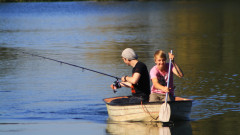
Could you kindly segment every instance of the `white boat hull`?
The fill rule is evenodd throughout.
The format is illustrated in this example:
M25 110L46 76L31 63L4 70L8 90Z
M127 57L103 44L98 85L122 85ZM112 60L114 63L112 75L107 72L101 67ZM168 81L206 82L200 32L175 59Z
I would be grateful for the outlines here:
M116 98L112 98L104 99L105 102L107 107L108 113L110 119L116 121L159 121L158 116L159 118L159 113L160 107L162 104L162 102L153 103L133 104L127 104L123 105L111 104L112 99L126 98L128 97L114 97ZM189 120L190 118L191 109L192 105L192 101L193 100L176 97L177 100L168 102L170 106L171 110L171 115L170 120L174 121L179 120Z

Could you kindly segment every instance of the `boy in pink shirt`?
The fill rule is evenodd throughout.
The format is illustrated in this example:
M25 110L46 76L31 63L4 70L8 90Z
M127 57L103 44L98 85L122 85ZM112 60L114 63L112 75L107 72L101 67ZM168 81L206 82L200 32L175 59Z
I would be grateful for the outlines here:
M150 78L153 84L151 88L151 92L149 102L151 102L164 101L166 92L170 92L169 93L168 101L174 101L175 97L174 96L173 74L173 73L179 77L183 77L183 73L182 71L174 61L174 55L170 53L168 53L169 55L169 59L173 60L172 61L170 80L169 84L169 88L167 88L168 73L169 67L169 63L166 63L167 58L165 53L161 50L157 50L154 55L154 59L156 64L150 71Z

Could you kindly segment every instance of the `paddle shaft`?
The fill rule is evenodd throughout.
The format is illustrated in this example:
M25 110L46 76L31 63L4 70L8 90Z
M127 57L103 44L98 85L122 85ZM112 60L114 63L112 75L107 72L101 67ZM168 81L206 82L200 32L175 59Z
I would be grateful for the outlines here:
M171 59L169 59L169 66L168 75L167 84L167 88L169 88L170 77L171 69ZM166 94L165 101L166 104L168 96L168 91ZM170 52L172 55L172 50Z

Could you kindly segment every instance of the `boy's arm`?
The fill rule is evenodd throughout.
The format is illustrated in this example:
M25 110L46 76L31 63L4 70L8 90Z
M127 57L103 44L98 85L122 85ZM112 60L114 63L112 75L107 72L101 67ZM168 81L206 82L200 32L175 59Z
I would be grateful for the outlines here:
M154 87L157 89L159 89L165 92L169 92L169 88L168 88L165 86L163 86L159 83L157 78L152 78L152 82Z
M128 82L122 82L119 84L123 87L127 87L131 88L131 86L132 84Z
M125 82L123 83L127 82L131 84L137 84L141 76L141 74L137 72L135 72L132 77L126 76L124 76L121 78L122 82Z
M173 73L179 77L182 78L184 75L181 69L174 61L175 60L172 60L173 68Z

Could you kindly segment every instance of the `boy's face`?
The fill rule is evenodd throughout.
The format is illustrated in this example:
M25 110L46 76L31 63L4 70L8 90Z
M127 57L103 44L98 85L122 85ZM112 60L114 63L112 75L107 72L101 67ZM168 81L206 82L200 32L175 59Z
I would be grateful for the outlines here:
M158 67L159 69L160 67L160 69L164 67L166 63L166 59L164 58L160 58L159 56L155 58L155 62Z

